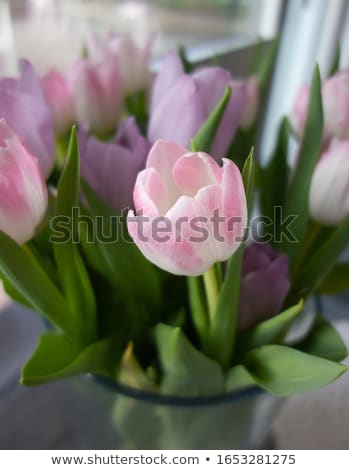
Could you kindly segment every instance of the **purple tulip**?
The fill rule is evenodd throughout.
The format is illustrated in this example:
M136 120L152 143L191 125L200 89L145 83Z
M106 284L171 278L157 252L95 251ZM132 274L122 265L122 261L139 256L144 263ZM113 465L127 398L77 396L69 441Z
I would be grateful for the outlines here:
M121 123L116 137L114 141L104 142L98 140L92 136L88 137L82 132L80 132L81 170L82 175L99 196L112 207L120 211L125 208L132 206L133 196L133 190L137 175L145 166L146 159L150 146L146 139L142 136L135 122L134 118L128 118Z
M32 66L29 62L22 60L20 66L20 75L19 79L7 78L0 80L0 118L4 118L8 124L20 137L22 141L30 151L34 155L38 158L40 167L44 176L48 177L54 165L55 157L55 153L53 129L53 124L50 112L45 102L39 81Z
M242 82L234 82L229 72L219 67L205 67L190 75L185 74L180 60L177 54L169 53L165 58L162 68L155 81L152 98L148 137L152 144L158 139L171 141L186 148L190 147L190 141L196 134L211 112L223 96L227 86L232 86L232 95L228 104L211 148L210 152L217 160L225 155L239 125L243 115L246 99L246 85Z
M243 262L240 293L239 324L239 329L247 329L279 313L289 290L290 286L288 271L288 257L284 254L275 251L270 245L259 243L253 243L245 250Z

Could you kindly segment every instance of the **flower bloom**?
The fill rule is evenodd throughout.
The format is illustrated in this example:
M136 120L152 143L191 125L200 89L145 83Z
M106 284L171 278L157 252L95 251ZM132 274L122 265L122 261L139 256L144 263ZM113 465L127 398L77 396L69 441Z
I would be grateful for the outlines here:
M29 153L12 130L6 123L4 119L0 119L0 230L15 240L17 243L22 244L29 240L33 237L36 228L41 221L45 213L47 205L47 192L44 180L40 171L38 159Z
M69 86L74 99L75 109L77 119L80 124L86 125L91 132L98 135L102 135L113 131L116 127L122 111L123 97L122 87L118 69L115 63L107 60L97 65L88 60L78 60L74 65L68 79Z
M101 142L92 136L88 137L81 131L79 135L81 162L81 174L100 197L112 207L119 211L133 205L132 195L135 182L138 173L144 169L146 160L150 146L146 139L141 135L139 130L133 117L127 119L120 124L116 138L112 141L108 142Z
M0 80L0 119L4 118L9 126L15 131L32 154L38 158L41 170L44 177L48 177L52 170L55 162L55 151L53 129L53 124L51 114L45 102L39 80L36 76L33 68L29 62L22 60L20 67L20 75L19 79L7 78Z
M344 70L337 73L323 82L322 87L322 97L324 117L324 140L334 137L344 140L349 138L349 70ZM309 104L310 87L304 84L298 89L291 114L291 124L294 132L298 138L302 138L306 121Z
M53 118L55 133L58 135L64 135L71 127L74 122L75 118L73 98L71 94L65 79L57 70L51 68L41 79L41 84L46 102L50 109Z
M230 72L218 67L205 67L190 75L185 74L180 60L177 54L169 53L165 58L161 70L154 83L148 132L148 138L152 144L158 139L163 139L175 142L179 145L188 148L191 140L196 134L224 94L227 87L231 85L232 93L210 151L217 161L227 152L242 118L246 101L246 85L241 82L233 82Z
M314 220L326 225L330 226L339 224L343 219L349 215L349 141L338 141L333 143L327 151L322 156L316 166L312 179L310 190L309 203L311 216Z
M245 329L250 328L280 312L290 287L288 268L288 259L287 255L277 252L269 244L253 243L245 249L243 261L240 294L239 317L239 329Z
M117 64L123 84L123 87L126 94L132 94L142 90L147 90L151 83L152 76L149 70L149 64L152 45L152 40L148 41L144 48L139 47L131 38L125 35L119 35L111 32L104 38L91 34L87 37L86 42L87 53L90 59L97 64L107 59L113 61Z
M174 143L160 140L153 145L148 157L145 170L138 174L134 190L134 203L137 215L131 210L128 215L128 230L134 241L145 257L163 269L177 275L199 275L204 273L217 261L227 260L236 250L242 241L247 220L246 198L241 175L236 165L228 159L223 159L223 167L219 166L208 154L200 152L196 153L190 152Z

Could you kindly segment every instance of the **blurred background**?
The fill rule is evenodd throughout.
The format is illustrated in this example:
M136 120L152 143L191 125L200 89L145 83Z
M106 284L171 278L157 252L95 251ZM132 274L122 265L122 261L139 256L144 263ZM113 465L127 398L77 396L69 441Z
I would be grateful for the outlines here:
M0 0L0 76L16 74L18 58L27 57L41 74L52 64L65 72L82 49L83 39L87 32L104 32L111 30L129 34L141 44L154 34L153 68L156 69L163 52L185 45L189 60L199 63L212 59L229 68L235 76L243 76L247 74L257 46L260 40L268 41L280 37L279 46L259 150L262 160L271 152L280 118L289 112L297 87L304 81L309 81L315 62L319 63L321 72L325 74L329 68L338 42L341 46L341 67L349 66L349 0L84 0ZM43 328L41 320L33 314L13 305L0 292L0 448L74 448L72 437L74 429L69 412L70 400L68 382L63 382L39 388L27 389L18 385L20 367L33 349L39 333ZM287 400L283 409L276 421L274 445L280 449L349 449L349 373L337 382L323 390ZM344 296L325 299L326 311L336 312L330 319L346 338L349 346L349 323L348 298Z

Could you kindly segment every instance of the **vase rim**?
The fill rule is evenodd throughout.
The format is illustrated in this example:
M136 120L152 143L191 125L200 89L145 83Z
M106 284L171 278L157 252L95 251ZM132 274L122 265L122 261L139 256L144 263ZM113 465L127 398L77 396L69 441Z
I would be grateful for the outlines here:
M90 374L87 374L87 378L96 382L101 385L125 396L146 402L160 405L164 405L176 407L189 407L212 406L233 401L240 401L264 394L268 394L268 392L257 386L252 386L241 390L237 390L220 394L201 396L183 396L157 393L155 392L137 389L113 380L109 378Z

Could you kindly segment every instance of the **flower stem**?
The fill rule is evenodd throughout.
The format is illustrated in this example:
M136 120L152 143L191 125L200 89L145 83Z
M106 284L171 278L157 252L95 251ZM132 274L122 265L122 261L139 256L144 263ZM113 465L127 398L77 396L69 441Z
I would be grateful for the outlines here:
M219 285L216 274L216 269L213 265L203 276L204 283L209 314L210 319L212 319L215 313L218 301L219 291Z

